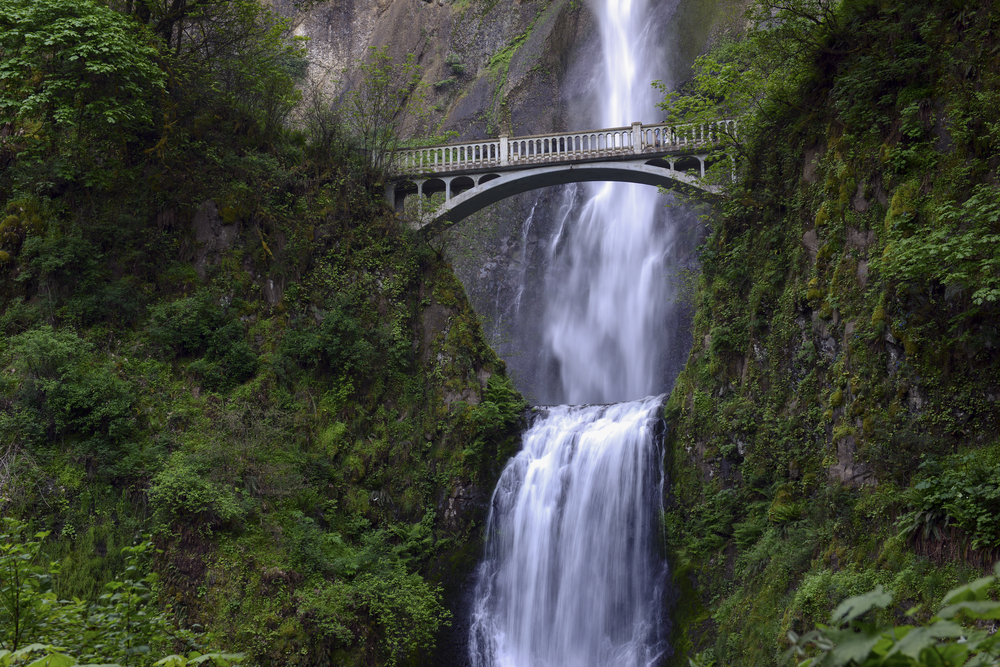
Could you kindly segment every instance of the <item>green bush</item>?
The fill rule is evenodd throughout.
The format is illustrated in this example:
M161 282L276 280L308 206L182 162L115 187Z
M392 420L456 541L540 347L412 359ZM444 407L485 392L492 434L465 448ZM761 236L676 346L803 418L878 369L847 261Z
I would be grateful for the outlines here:
M316 326L301 320L287 331L279 348L278 359L275 364L282 376L289 380L295 367L318 369L322 368L335 375L364 379L370 376L378 365L380 338L372 333L359 319L355 317L343 306L338 305L328 310L321 323Z
M989 576L954 589L945 595L937 613L926 624L880 627L861 619L874 609L884 609L892 603L894 596L880 585L868 593L844 600L832 613L829 625L818 625L817 629L801 636L789 631L788 638L792 645L785 655L786 662L793 657L806 658L798 663L799 667L871 667L880 666L903 667L928 667L991 666L1000 665L1000 636L990 629L996 624L983 622L1000 619L1000 602L990 600L989 592L996 582L998 576ZM995 571L1000 575L1000 565Z
M381 626L383 651L386 657L385 666L391 667L433 647L435 635L442 625L450 625L451 613L441 605L441 588L432 586L416 573L409 573L401 562L397 563L383 571L362 575L356 581L358 596Z
M212 290L204 289L192 296L156 306L151 311L148 329L150 340L165 350L170 350L177 354L204 354L203 358L192 362L187 369L200 379L203 387L210 391L226 390L253 377L258 367L257 357L246 341L244 324L230 316L220 303L220 297Z
M205 358L196 361L189 366L189 370L199 376L205 389L212 391L225 390L243 382L254 376L257 370L258 358L246 341L243 324L234 320L222 326L211 334L206 352Z
M225 312L219 304L219 296L209 289L201 289L193 296L161 304L151 309L148 330L150 339L153 343L179 354L195 354L205 351L211 343L214 332L225 324Z
M6 420L7 428L17 431L12 436L28 443L35 452L53 454L56 440L66 443L76 455L99 460L113 471L126 472L125 461L120 458L136 429L133 406L135 399L131 387L110 368L93 362L91 345L71 330L44 326L11 338L8 350L9 365L16 379L9 392L18 400L19 420Z
M991 549L1000 546L1000 473L993 456L979 452L948 457L942 460L929 460L920 465L921 477L911 490L909 500L912 510L900 518L899 525L902 532L909 535L922 535L923 539L943 539L945 528L952 526L962 530L968 537L974 549Z
M210 479L205 465L200 463L192 456L176 451L154 479L148 494L156 519L162 527L168 527L180 522L192 525L202 525L207 528L237 525L246 514L235 493L229 488Z
M154 664L153 650L202 648L196 634L176 627L168 613L154 608L151 587L157 579L156 574L145 574L155 549L148 539L121 550L127 563L123 575L107 583L104 592L95 600L60 600L52 591L54 581L61 575L58 563L41 562L41 545L49 534L45 531L29 537L25 523L5 517L0 525L0 665L22 665L31 654L38 652L49 654L50 658L43 656L31 665L75 665L76 659L64 655L67 650L87 662L114 662L124 666L148 666ZM188 658L170 656L154 663L158 665L187 665ZM215 654L227 661L239 661L243 656ZM204 662L191 656L191 662Z
M20 132L26 134L22 128L41 121L41 131L31 131L39 140L53 143L60 132L68 139L97 141L109 151L131 140L151 126L158 93L165 87L166 73L157 66L157 49L139 23L105 5L89 0L5 0L0 18L0 81L0 125L11 121Z

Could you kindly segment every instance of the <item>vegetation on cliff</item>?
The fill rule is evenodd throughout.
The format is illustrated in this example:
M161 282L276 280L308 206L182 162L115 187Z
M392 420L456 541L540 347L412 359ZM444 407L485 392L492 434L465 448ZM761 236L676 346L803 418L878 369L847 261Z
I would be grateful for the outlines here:
M248 664L415 664L427 659L449 618L441 592L461 582L475 561L487 490L515 441L523 407L449 268L424 242L407 232L384 206L384 171L342 130L347 119L320 105L303 105L295 84L306 64L284 21L253 0L174 3L0 0L0 513L23 522L3 533L45 578L34 599L94 610L121 577L137 547L148 557L151 613L176 630L154 633L153 653L129 652L128 664L151 664L162 652L207 646L245 652ZM35 641L61 643L88 659L115 660L119 654L47 629L14 638L0 609L0 647L11 650ZM110 637L130 631L110 611L96 628ZM379 74L392 64L376 59Z
M695 347L668 403L672 500L664 520L674 550L675 579L680 587L675 662L698 653L705 664L773 665L788 645L788 631L801 635L826 619L839 600L883 585L894 592L893 603L873 612L876 622L903 622L904 612L916 605L918 621L926 620L949 588L977 576L998 558L998 371L1000 190L998 186L1000 101L1000 16L991 2L794 0L753 4L744 40L720 44L697 64L695 79L666 105L678 115L740 114L740 133L729 149L739 160L739 176L710 225L696 291Z

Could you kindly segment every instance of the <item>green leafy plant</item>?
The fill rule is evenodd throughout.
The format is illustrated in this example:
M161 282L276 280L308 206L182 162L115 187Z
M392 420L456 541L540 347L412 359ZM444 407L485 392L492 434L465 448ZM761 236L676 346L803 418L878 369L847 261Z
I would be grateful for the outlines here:
M92 346L71 330L44 326L16 336L9 343L10 379L18 382L11 387L11 395L19 398L21 410L16 419L7 422L11 436L25 443L33 453L54 454L53 442L46 434L55 433L71 443L70 448L76 455L83 457L106 457L109 461L121 455L121 449L136 429L133 410L134 399L127 384L105 365L92 364Z
M26 525L9 518L3 518L0 536L0 625L4 630L0 635L0 648L13 652L23 648L45 623L49 614L47 594L51 588L51 570L37 563L41 540L48 536L47 531L34 534L34 539L26 539Z
M451 613L440 604L441 590L429 584L417 574L408 572L402 562L397 563L381 572L363 575L357 579L358 595L382 627L382 645L387 657L385 664L391 667L424 650L432 648L437 631L443 625L450 625Z
M460 76L464 75L466 68L462 62L460 56L456 53L452 52L448 54L445 60L446 65L455 76Z
M118 149L151 126L157 93L165 87L166 74L157 64L157 50L150 35L139 25L124 15L102 4L88 0L4 0L0 24L0 124L12 123L22 131L27 142L48 148L60 136L74 144L95 140L105 151Z
M158 576L148 573L148 561L156 549L148 539L123 549L126 565L122 576L107 583L103 594L93 601L58 599L53 590L53 581L61 575L58 563L40 563L42 542L50 534L44 531L29 537L25 523L4 517L0 537L0 649L0 665L20 665L31 659L31 665L75 665L77 659L65 653L72 653L87 662L115 662L123 667L152 665L154 650L181 645L199 649L198 635L175 627L168 613L155 609L152 590ZM198 654L187 656L169 656L156 664L196 664L210 660L237 661L243 656L216 654L201 658Z
M80 664L76 657L57 647L36 643L14 651L0 650L0 667L73 667ZM153 663L154 667L186 667L190 665L208 664L214 667L228 667L244 660L243 654L214 653L204 654L192 652L187 656L176 654L167 656ZM99 667L125 667L114 663L104 663ZM96 664L84 667L97 667Z
M990 458L982 453L971 453L949 457L944 460L928 460L921 464L921 479L914 485L909 498L912 509L901 517L898 524L904 534L928 540L942 539L946 528L950 526L960 529L967 535L974 549L1000 547L1000 474Z
M984 577L952 590L945 595L937 613L924 624L881 627L862 619L873 609L884 609L892 603L892 594L879 585L869 593L844 600L832 613L829 625L822 625L802 636L790 631L788 638L792 645L785 655L785 661L800 657L799 667L874 667L878 665L897 667L936 667L983 666L1000 664L1000 637L990 631L981 621L1000 619L1000 603L990 599L989 592L1000 574L1000 564L994 576Z
M890 231L890 242L883 255L882 264L888 276L907 281L934 281L946 286L953 293L966 290L974 304L995 303L1000 297L1000 188L981 183L964 202L946 201L929 207L927 214L932 222L928 229L914 229L913 225L895 224Z
M164 467L154 478L149 493L150 502L161 526L168 527L182 521L201 525L208 528L229 525L241 520L245 513L237 498L231 490L209 478L205 463L191 455L175 452Z

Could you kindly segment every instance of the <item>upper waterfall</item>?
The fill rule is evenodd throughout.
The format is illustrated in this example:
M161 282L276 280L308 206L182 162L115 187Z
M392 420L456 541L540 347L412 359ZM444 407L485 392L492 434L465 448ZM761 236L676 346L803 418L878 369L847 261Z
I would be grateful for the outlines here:
M550 393L567 403L600 403L636 399L665 390L660 361L674 332L668 326L674 302L668 267L675 238L675 227L662 219L663 199L651 188L630 184L610 183L569 188L564 196L582 203L571 226L564 221L551 242L544 323L544 355L556 365L559 387ZM657 117L652 81L660 77L664 56L653 40L652 4L646 0L607 0L592 3L601 35L603 62L594 75L594 86L601 101L599 123L609 126L624 125L638 119Z

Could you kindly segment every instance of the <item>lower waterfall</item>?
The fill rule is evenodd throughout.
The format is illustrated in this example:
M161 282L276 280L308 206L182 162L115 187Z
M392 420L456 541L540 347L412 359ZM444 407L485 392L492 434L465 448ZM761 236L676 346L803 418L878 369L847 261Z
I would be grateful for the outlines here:
M666 567L657 545L659 511L662 507L663 481L658 440L662 396L612 405L547 407L524 435L523 449L505 468L494 492L487 527L487 553L477 572L476 596L470 635L470 660L475 667L637 667L655 664L666 650L666 622L662 617Z

